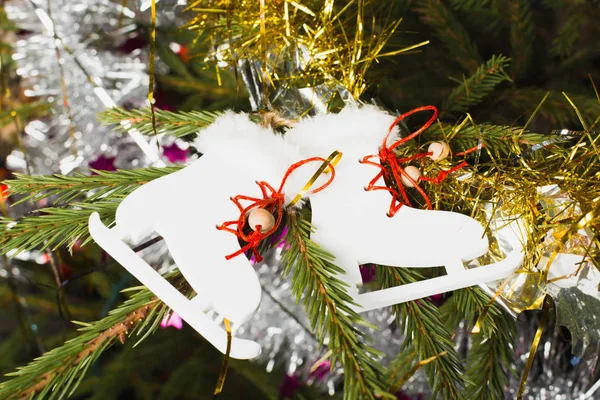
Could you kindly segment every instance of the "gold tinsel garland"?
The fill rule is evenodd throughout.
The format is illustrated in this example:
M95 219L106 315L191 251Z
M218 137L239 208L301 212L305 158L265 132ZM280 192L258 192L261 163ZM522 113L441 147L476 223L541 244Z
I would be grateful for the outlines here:
M424 42L400 49L383 52L384 47L397 29L401 20L389 21L387 10L393 6L384 2L382 6L370 0L356 0L345 2L337 2L333 0L243 0L235 2L228 0L197 0L187 7L195 14L187 25L188 29L198 31L198 37L209 41L211 49L204 61L215 63L217 69L235 63L240 59L253 60L261 63L263 91L283 84L313 86L323 83L338 83L357 100L367 87L366 73L372 63L383 57L391 56L410 51L428 43ZM294 63L293 68L281 66L286 63Z

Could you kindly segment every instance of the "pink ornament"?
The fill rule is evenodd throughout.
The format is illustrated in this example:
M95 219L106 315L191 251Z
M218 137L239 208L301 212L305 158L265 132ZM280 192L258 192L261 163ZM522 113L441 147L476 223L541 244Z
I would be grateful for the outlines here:
M173 312L171 315L167 315L163 320L160 325L160 327L164 329L168 327L173 327L179 330L181 330L183 326L183 322L182 319L177 313Z
M178 146L174 141L172 144L167 146L163 146L163 154L171 163L183 162L187 161L188 153L188 149L183 149Z
M115 171L116 169L114 165L114 164L116 157L108 157L104 155L100 155L97 159L91 162L89 162L89 167L96 170L109 171ZM95 175L95 173L92 174Z

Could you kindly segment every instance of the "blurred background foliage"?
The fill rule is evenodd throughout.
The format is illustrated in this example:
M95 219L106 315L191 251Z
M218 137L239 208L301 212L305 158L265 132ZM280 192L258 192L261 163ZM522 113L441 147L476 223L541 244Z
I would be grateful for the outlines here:
M600 106L590 77L600 82L600 0L396 0L387 19L404 19L387 46L388 51L430 39L430 44L416 51L380 59L372 66L367 80L373 83L362 98L366 101L373 100L390 110L402 112L424 104L440 106L442 121L455 122L468 111L477 123L486 122L497 125L523 125L546 94L551 93L528 129L545 134L557 128L581 129L581 122L563 92L574 102L587 126L594 124L600 114ZM129 342L113 347L91 369L73 398L100 399L210 399L221 364L221 355L185 325L181 332L170 328L158 332L133 351ZM60 309L51 272L37 264L16 260L17 266L29 274L26 280L4 276L0 286L0 375L9 372L77 334L75 328ZM233 73L221 70L222 85L218 86L214 68L205 64L206 42L196 39L196 33L160 28L157 33L157 55L163 65L157 78L157 107L168 110L221 110L229 108L249 112L250 106L243 82L236 82ZM57 259L65 284L66 301L72 320L96 321L125 299L119 291L136 283L124 269L116 265L106 266L106 257L95 246L87 246L71 254L61 250ZM285 396L286 372L277 369L267 374L265 367L232 360L222 399L277 399ZM13 104L1 104L0 167L8 149L17 145L10 127L14 119L3 117L6 111L22 108L19 102L18 78L9 72L6 54L19 33L3 15L1 19L2 35L3 82L13 82ZM148 26L142 25L115 45L115 52L130 52L147 46ZM293 396L299 399L318 399L318 395L308 387L301 387ZM11 174L3 168L3 180ZM36 326L33 334L25 325ZM23 300L14 298L17 290ZM36 110L43 113L42 104Z

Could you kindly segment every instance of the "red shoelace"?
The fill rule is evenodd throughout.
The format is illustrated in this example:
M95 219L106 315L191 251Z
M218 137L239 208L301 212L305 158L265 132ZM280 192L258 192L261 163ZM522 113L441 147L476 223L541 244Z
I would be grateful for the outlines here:
M429 152L417 154L409 157L400 158L394 153L394 149L419 135L427 129L437 119L438 111L435 106L422 106L407 112L401 115L392 123L380 149L378 153L366 156L359 162L378 167L380 170L377 174L369 183L365 190L369 191L382 190L388 191L392 195L392 199L388 213L388 216L393 217L404 204L412 206L401 179L403 177L412 184L422 197L426 203L428 209L432 209L431 201L425 192L418 184L404 169L401 164L409 162L413 160L430 156L434 153ZM431 118L420 128L414 132L390 145L387 144L388 139L394 128L399 122L412 115L422 111L433 111ZM448 175L467 165L466 161L464 161L449 170L441 170L435 178L430 178L422 176L418 179L436 184L440 184ZM397 189L386 186L376 186L376 183L380 178L389 179L390 171L393 179L396 184ZM454 155L464 155L483 147L477 146L473 148ZM380 162L375 162L370 160L377 157ZM389 171L385 168L389 165Z

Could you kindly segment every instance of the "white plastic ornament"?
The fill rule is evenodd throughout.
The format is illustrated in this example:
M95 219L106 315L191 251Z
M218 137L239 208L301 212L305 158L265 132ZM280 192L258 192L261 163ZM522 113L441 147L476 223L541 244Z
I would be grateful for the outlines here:
M434 161L439 161L447 158L450 152L450 148L448 144L444 142L434 142L429 145L428 150L429 153L433 153L429 157Z
M275 218L270 212L266 210L261 208L257 208L250 211L248 217L248 225L255 231L259 225L261 228L261 232L264 233L268 232L275 224Z
M317 229L311 238L324 249L337 257L335 263L347 273L340 277L350 284L349 293L358 305L359 312L375 309L504 278L511 274L522 263L522 245L517 234L509 235L512 251L500 262L467 270L462 262L472 260L486 253L489 246L482 225L472 218L454 212L422 210L404 206L390 219L386 213L390 206L391 196L387 191L365 191L365 185L379 172L376 167L359 162L366 155L376 153L395 118L374 107L366 106L360 109L347 108L338 114L320 115L304 120L286 134L286 139L297 145L305 157L327 154L334 150L340 150L344 155L336 167L336 178L326 190L311 196L312 222ZM368 263L399 267L445 267L447 275L419 282L362 294L357 293L362 281L359 266ZM382 177L377 184L385 185Z
M418 168L414 166L407 166L404 170L410 179L403 175L401 175L401 181L404 186L409 187L415 187L415 184L412 182L418 183L419 180L422 174L419 168Z
M90 234L96 242L158 297L219 350L225 353L227 342L226 331L204 313L211 310L234 323L243 323L254 314L260 303L261 289L256 273L246 256L241 255L226 261L225 256L240 250L238 238L229 232L217 230L216 226L239 218L240 212L230 197L241 194L262 199L262 193L255 181L263 180L277 186L289 166L300 158L296 151L287 147L280 136L251 122L246 115L227 113L201 133L197 147L204 155L182 170L143 185L124 199L117 209L115 226L111 229L107 228L96 213L92 214L89 221ZM135 243L152 232L156 232L163 237L177 266L198 295L190 300L184 296L122 241L131 238ZM258 343L233 337L230 354L232 358L247 359L256 357L261 351ZM297 193L303 185L299 181L308 179L301 170L297 179L291 178L287 185L292 193Z

